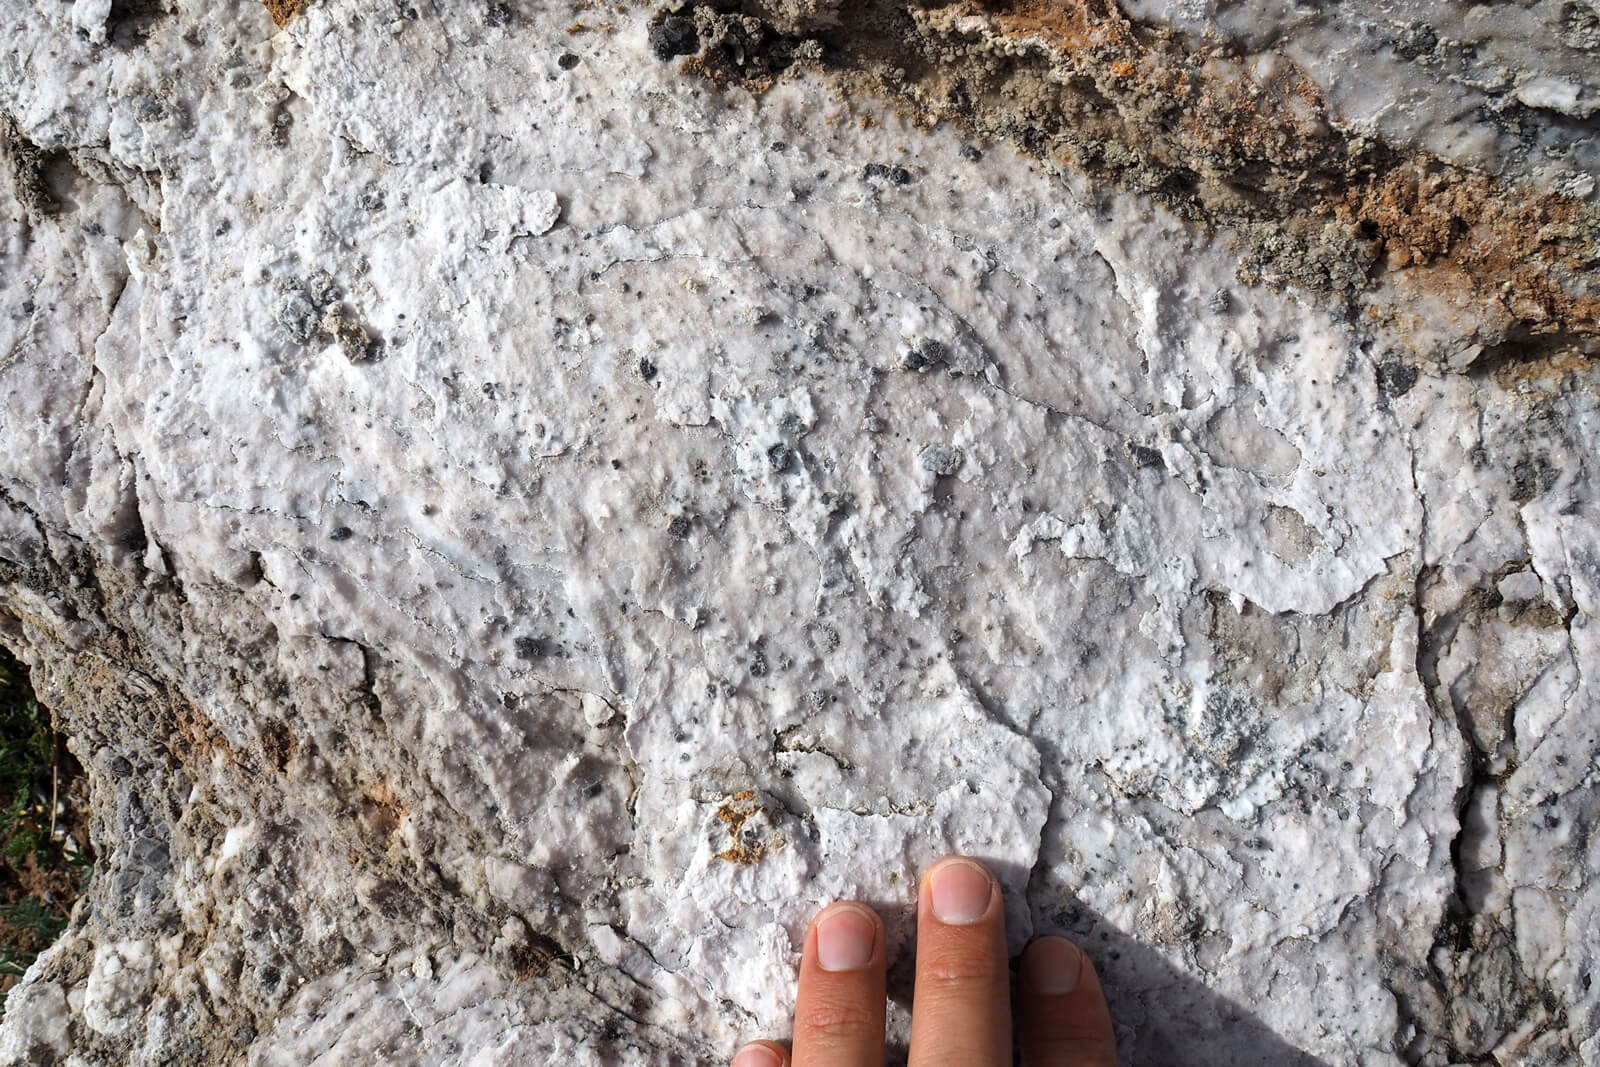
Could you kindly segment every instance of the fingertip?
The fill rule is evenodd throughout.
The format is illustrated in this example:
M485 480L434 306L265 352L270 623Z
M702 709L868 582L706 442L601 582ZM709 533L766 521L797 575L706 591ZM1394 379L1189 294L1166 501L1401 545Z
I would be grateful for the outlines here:
M1072 1063L1090 1067L1117 1064L1115 1035L1108 1008L1095 968L1086 953L1071 940L1057 935L1045 935L1028 944L1019 965L1019 1003L1022 1019L1021 1043L1028 1063Z
M981 922L988 917L999 894L998 881L986 865L970 857L955 855L945 857L930 867L923 877L922 884L930 912L941 923L953 926L964 926Z
M1044 996L1059 996L1073 993L1084 984L1085 977L1092 981L1094 977L1092 964L1074 942L1057 935L1047 935L1035 939L1026 948L1021 962L1020 973L1027 991Z
M882 921L874 910L858 901L836 901L820 911L810 926L803 954L795 1018L793 1058L803 1064L838 1063L870 1065L881 1064L884 1050L886 999L886 935Z
M920 886L915 981L910 1052L912 1062L982 1064L1011 1062L1010 970L1006 950L1003 900L998 881L985 865L967 856L948 856L929 867Z
M746 1045L737 1053L732 1062L731 1067L788 1067L788 1052L776 1043L765 1041L758 1041Z
M872 908L854 901L840 901L825 907L813 920L817 961L823 970L831 972L852 971L868 968L878 960L886 938L881 919Z

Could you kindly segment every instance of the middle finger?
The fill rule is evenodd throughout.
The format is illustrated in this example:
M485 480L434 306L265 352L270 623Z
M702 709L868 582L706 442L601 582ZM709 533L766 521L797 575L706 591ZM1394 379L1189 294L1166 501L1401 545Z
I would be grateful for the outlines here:
M910 1067L1008 1067L1011 1063L1011 1015L1003 907L999 885L984 865L962 857L950 857L933 866L920 887L916 969L910 1052Z

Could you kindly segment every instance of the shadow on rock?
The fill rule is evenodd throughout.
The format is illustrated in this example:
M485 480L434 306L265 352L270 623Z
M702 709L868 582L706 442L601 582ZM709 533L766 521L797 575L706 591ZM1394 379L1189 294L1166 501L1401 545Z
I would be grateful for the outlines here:
M1171 1067L1178 1063L1194 1067L1332 1067L1327 1062L1294 1047L1238 1002L1214 991L1193 976L1174 967L1162 954L1121 930L1071 896L1044 901L1042 910L1056 921L1038 928L1037 933L1063 933L1087 950L1102 980L1117 1031L1119 1059L1128 1067ZM891 963L888 994L895 1007L908 1012L912 1006L914 954L907 951ZM891 1046L887 1062L892 1067L906 1063L908 1051L904 1045ZM1010 865L983 857L1003 880L1012 885Z

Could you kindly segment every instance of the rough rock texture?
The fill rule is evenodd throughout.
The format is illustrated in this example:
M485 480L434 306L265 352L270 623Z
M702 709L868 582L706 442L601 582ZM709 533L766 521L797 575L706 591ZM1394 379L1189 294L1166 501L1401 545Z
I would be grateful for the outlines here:
M27 658L93 780L97 874L66 935L11 996L0 1061L61 1064L714 1063L744 1037L783 1034L799 937L817 904L843 894L874 901L891 920L896 1033L904 1038L914 876L947 850L983 855L1005 878L1014 947L1041 928L1082 938L1105 974L1126 1060L1140 1064L1600 1064L1599 922L1600 376L1593 365L1595 10L1589 0L1461 8L1365 0L1313 18L1267 3L724 3L668 9L588 4L74 2L5 6L0 84L0 639ZM1413 171L1438 180L1450 199L1377 195ZM1219 109L1208 113L1169 78L1182 61ZM1000 79L987 97L938 98L984 69ZM1015 124L1024 97L1041 108L1037 138ZM1250 122L1206 141L1200 119ZM1322 233L1323 267L1296 274Z
M1594 91L1561 79L1600 61L1600 35L1563 35L1554 56L1539 55L1527 37L1528 18L1467 18L1480 38L1445 49L1481 76L1480 45L1510 43L1491 55L1535 65L1516 81L1518 107L1558 111L1553 120L1511 133L1503 111L1483 101L1467 123L1456 106L1394 106L1393 93L1411 93L1417 72L1395 69L1387 45L1411 54L1439 35L1428 23L1402 21L1409 44L1394 44L1396 17L1295 15L1254 9L1203 23L1204 32L1185 40L1166 26L1134 23L1108 0L870 0L801 25L779 13L769 25L720 0L693 5L708 72L760 85L799 60L812 59L908 100L926 120L953 119L1040 157L1146 193L1186 218L1230 225L1247 252L1244 278L1329 292L1400 331L1410 325L1409 306L1421 298L1445 305L1452 336L1429 339L1452 364L1467 365L1484 352L1600 349L1600 289L1592 269L1600 259L1600 212L1595 209ZM1437 64L1421 77L1436 94L1458 94L1467 76Z

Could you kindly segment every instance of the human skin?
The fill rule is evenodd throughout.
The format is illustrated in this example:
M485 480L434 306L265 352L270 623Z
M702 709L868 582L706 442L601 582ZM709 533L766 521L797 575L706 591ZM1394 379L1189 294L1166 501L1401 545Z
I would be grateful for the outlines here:
M909 1064L914 1067L1012 1067L1013 1024L1025 1067L1116 1067L1115 1034L1093 964L1069 939L1046 935L1031 942L1019 961L1014 999L1007 955L1001 890L992 873L977 860L953 855L932 866L919 883L917 953ZM886 941L882 919L864 903L841 900L821 910L806 931L791 1052L775 1041L758 1041L739 1050L732 1067L881 1067L885 1059Z

